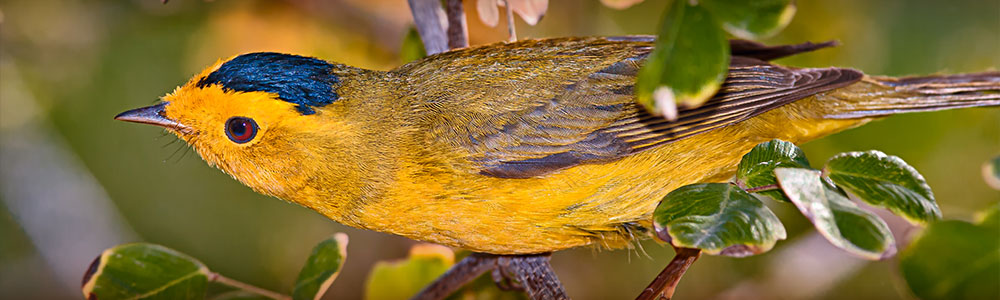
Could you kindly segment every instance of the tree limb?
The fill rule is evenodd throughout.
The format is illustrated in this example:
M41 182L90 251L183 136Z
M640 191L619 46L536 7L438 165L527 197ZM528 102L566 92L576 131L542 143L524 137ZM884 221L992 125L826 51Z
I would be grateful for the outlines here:
M636 299L638 300L671 299L679 281L686 271L700 256L700 249L678 248L675 247L676 254L674 258Z

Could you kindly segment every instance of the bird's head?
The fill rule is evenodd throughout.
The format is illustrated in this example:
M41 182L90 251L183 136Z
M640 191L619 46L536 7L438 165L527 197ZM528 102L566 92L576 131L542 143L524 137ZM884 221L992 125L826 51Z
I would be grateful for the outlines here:
M355 69L304 56L274 53L250 53L219 61L167 95L158 104L121 113L114 119L161 126L188 142L208 164L218 167L238 180L260 192L286 199L310 180L317 180L317 165L328 165L316 160L350 159L350 149L357 139L355 125L350 120L349 107L340 102L349 102L337 92L346 76ZM339 178L356 176L350 168L328 169L326 175Z

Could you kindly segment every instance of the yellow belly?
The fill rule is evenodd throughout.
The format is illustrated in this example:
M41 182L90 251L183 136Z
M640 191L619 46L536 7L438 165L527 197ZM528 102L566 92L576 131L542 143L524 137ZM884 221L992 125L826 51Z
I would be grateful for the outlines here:
M775 138L800 143L862 124L868 120L825 120L805 116L800 112L812 110L816 98L807 98L740 123L655 148L608 163L580 165L538 178L520 179L506 179L466 173L447 176L424 176L398 182L385 200L366 205L356 224L369 229L401 235L413 239L495 254L520 254L546 252L587 245L615 248L625 247L634 239L645 235L652 212L662 197L672 190L687 184L702 182L724 181L731 177L741 157L755 145Z

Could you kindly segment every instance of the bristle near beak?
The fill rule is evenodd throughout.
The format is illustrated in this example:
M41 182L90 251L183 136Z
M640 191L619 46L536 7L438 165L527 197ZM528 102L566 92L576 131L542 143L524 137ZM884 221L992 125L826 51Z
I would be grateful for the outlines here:
M115 120L147 124L159 126L179 131L186 131L190 128L184 125L166 117L165 114L165 106L170 102L161 102L161 103L151 106L134 109L123 112L115 116Z

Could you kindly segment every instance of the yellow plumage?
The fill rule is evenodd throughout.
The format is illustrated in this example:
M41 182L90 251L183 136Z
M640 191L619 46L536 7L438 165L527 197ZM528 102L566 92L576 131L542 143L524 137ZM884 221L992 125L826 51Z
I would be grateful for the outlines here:
M299 94L312 95L314 86L295 81L316 77L284 72L266 73L282 61L237 66L234 58L216 63L164 98L165 104L151 122L123 113L122 119L166 126L191 145L207 161L257 191L306 206L343 224L476 251L498 254L539 253L586 245L618 248L645 234L652 211L663 196L684 184L728 180L741 156L756 144L776 138L800 143L862 124L880 116L898 112L933 110L952 107L1000 105L997 73L912 80L868 77L847 69L789 69L735 54L729 78L719 95L703 108L683 110L677 123L651 118L635 103L631 91L636 72L651 48L650 41L636 38L567 38L496 44L435 55L386 73L330 64L332 104L296 103ZM234 116L254 120L256 137L245 143L234 143L225 124ZM960 88L962 94L939 92L946 88Z

